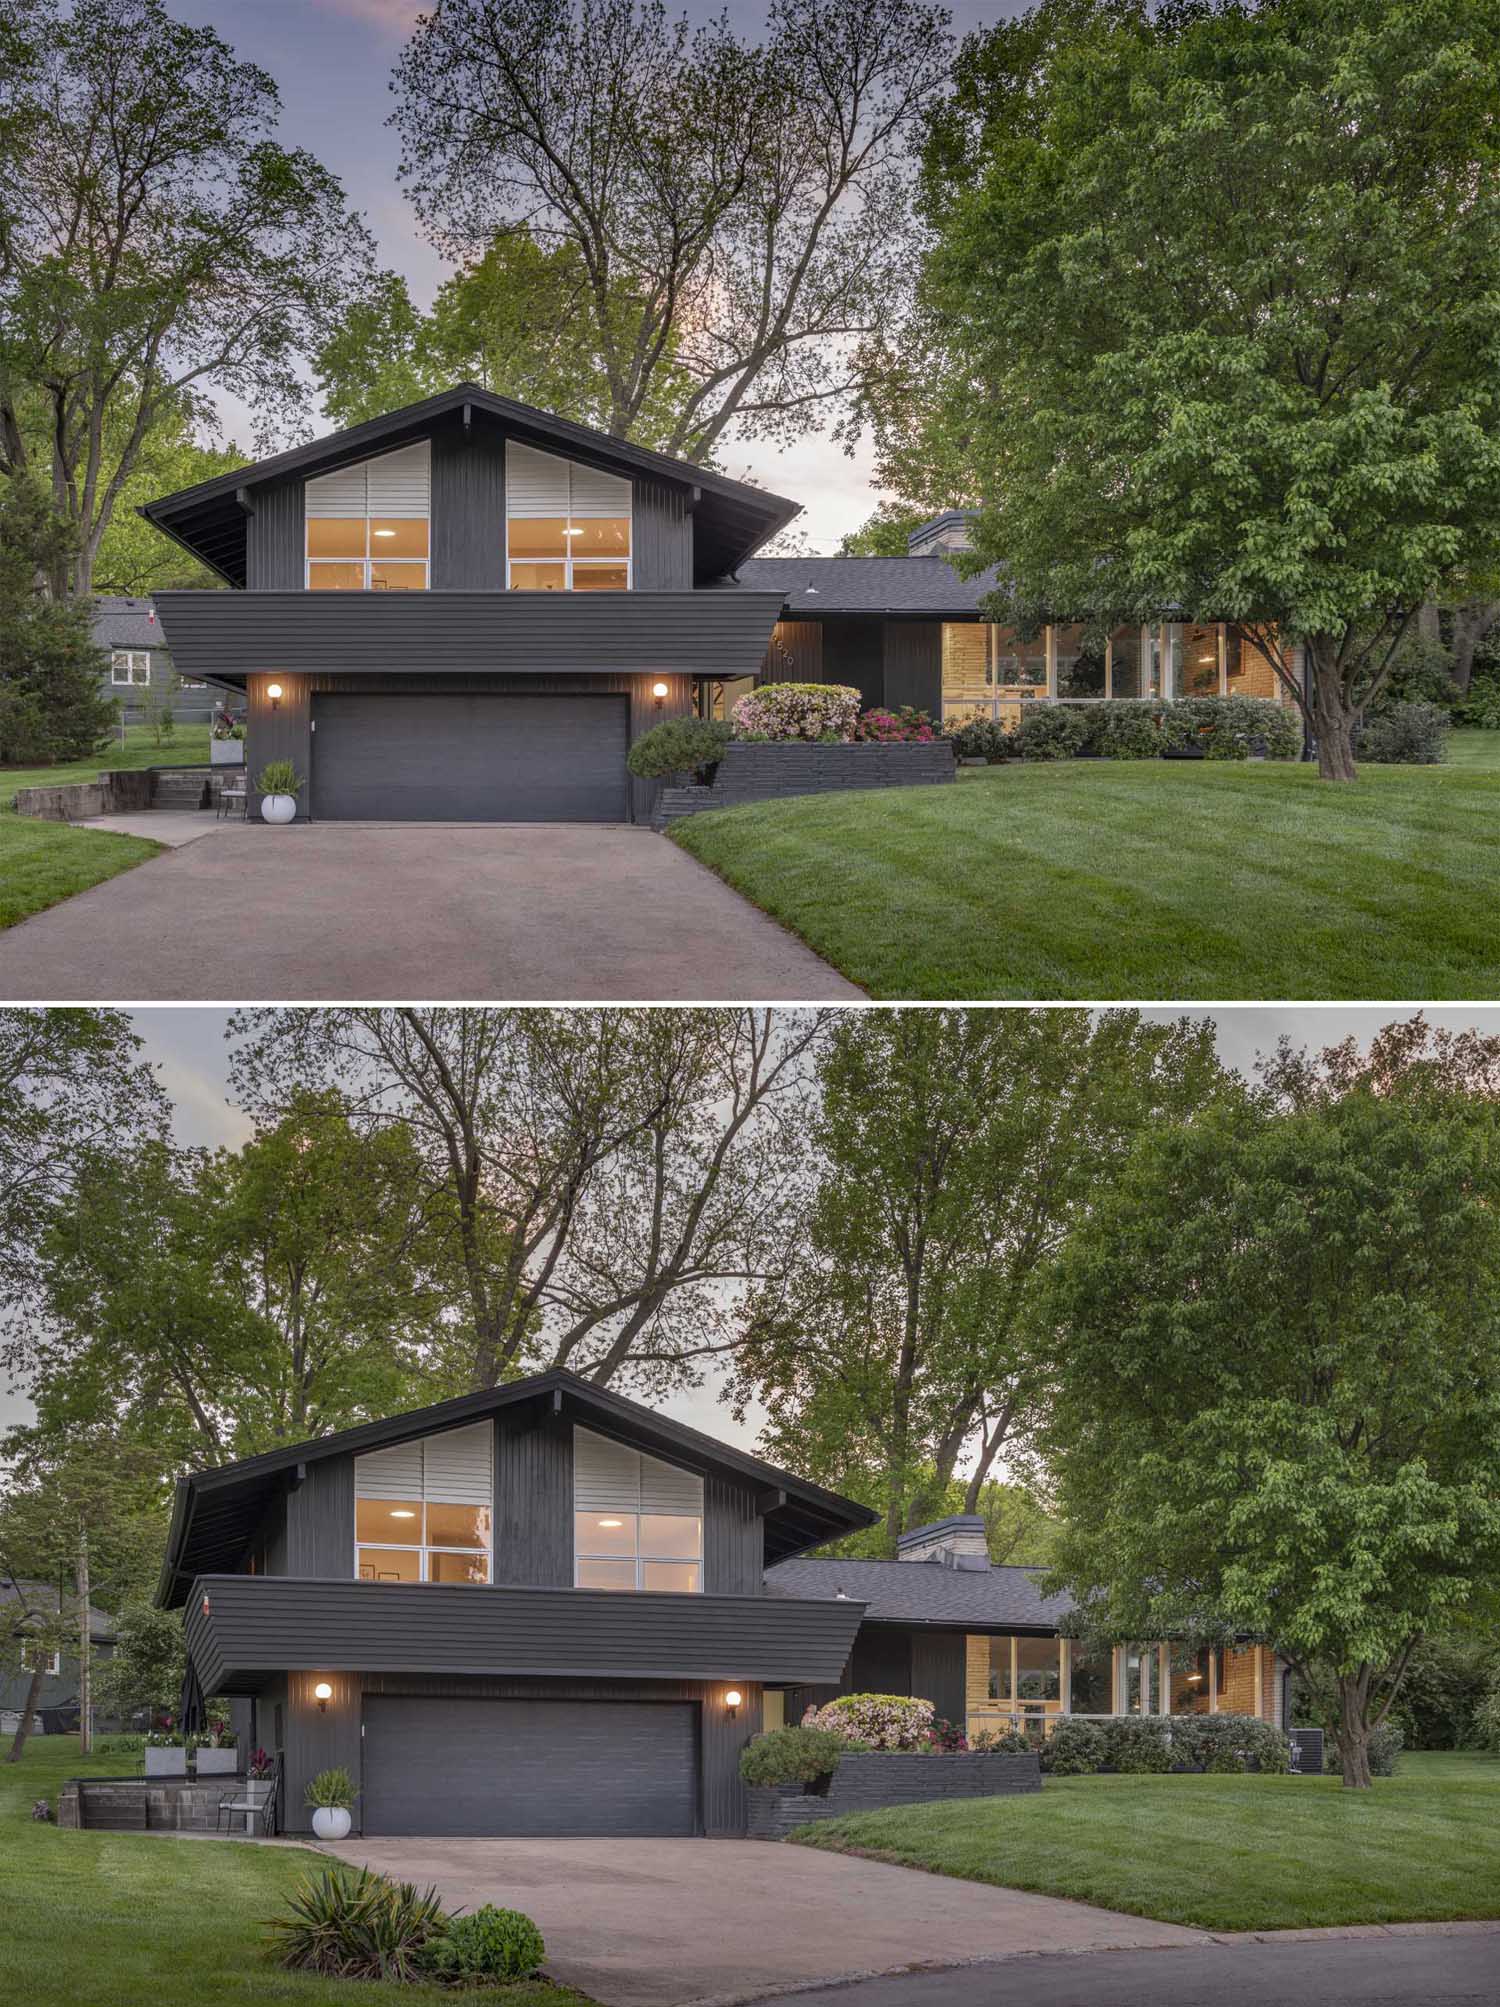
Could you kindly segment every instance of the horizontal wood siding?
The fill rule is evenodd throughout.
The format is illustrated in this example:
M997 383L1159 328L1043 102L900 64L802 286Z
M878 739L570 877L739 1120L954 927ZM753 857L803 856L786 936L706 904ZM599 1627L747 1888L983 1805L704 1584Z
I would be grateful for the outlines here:
M572 1423L556 1416L502 1412L496 1419L495 1582L521 1586L566 1587L573 1583Z
M678 486L638 477L633 484L632 533L632 585L636 591L684 591L693 587L693 534L687 494Z
M820 682L825 681L823 627L819 621L781 619L773 628L761 666L761 679L770 682Z
M938 717L941 713L941 623L936 621L908 621L888 620L885 625L884 661L885 667L885 703L893 707L912 706Z
M257 487L252 496L252 513L246 523L247 587L252 590L299 591L305 586L304 485L299 477Z
M431 474L431 587L435 590L503 590L505 585L504 438L493 426L476 423L468 434L456 419L433 431Z

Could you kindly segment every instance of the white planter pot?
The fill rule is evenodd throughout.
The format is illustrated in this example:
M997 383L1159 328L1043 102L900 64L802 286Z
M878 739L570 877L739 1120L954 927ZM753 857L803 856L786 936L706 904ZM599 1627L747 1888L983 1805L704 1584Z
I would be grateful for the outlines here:
M215 767L222 766L240 766L244 765L245 742L241 740L225 740L211 739L210 743L211 765Z
M159 1747L147 1746L144 1751L144 1768L146 1776L185 1776L187 1768L187 1750L182 1747Z
M200 1747L195 1753L195 1770L198 1777L213 1775L235 1775L238 1765L238 1751L233 1748Z
M351 1829L352 1821L350 1812L345 1808L321 1807L313 1810L312 1823L315 1836L322 1840L337 1841L347 1837Z
M262 797L261 814L265 822L275 824L290 823L294 819L296 811L296 800L294 796L273 794Z

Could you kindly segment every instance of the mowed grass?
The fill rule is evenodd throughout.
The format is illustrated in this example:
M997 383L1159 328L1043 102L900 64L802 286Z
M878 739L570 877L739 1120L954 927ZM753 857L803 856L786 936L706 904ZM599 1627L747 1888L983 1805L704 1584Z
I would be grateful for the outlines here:
M1450 736L1449 759L1451 764L1471 768L1500 769L1500 730L1457 730Z
M0 930L114 876L158 854L162 846L150 840L10 815L0 815Z
M159 746L149 726L127 726L123 746L117 731L102 753L84 760L45 766L0 766L0 812L13 810L16 790L21 787L59 785L95 779L101 770L137 770L151 766L204 765L210 760L208 724L178 726L171 742Z
M328 1865L312 1850L166 1836L65 1831L30 1821L32 1802L54 1794L69 1775L131 1775L135 1759L105 1756L80 1759L75 1737L33 1738L19 1767L0 1763L0 1883L5 1916L0 1931L0 1999L29 2007L206 2007L206 2003L243 2002L262 2007L393 2007L397 2001L452 2000L450 1990L360 1981L334 1982L282 1971L265 1957L263 1923L304 1876ZM502 2007L591 2007L584 1995L533 1981L488 1991L482 1996Z
M1306 764L1076 761L961 770L956 785L806 797L693 816L674 826L672 837L878 999L1238 1000L1494 998L1500 987L1500 766L1486 759L1500 734L1464 733L1463 761L1435 768L1365 767L1354 785L1323 784Z
M1228 1932L1404 1921L1448 1921L1500 1918L1500 1759L1477 1756L1407 1757L1394 1778L1378 1780L1370 1793L1345 1793L1337 1778L1173 1776L1048 1778L1040 1795L926 1804L864 1814L801 1829L799 1844L862 1853L937 1873L1057 1896L1183 1925Z

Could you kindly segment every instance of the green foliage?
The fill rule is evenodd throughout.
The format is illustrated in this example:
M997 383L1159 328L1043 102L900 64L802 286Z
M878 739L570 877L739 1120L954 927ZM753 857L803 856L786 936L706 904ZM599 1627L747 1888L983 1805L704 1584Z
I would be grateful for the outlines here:
M801 1782L811 1784L831 1775L851 1744L846 1736L825 1729L792 1725L755 1737L740 1753L739 1774L747 1785L777 1785Z
M1453 707L1453 721L1456 726L1500 731L1500 668L1488 668L1482 671L1477 667L1468 693L1459 699Z
M858 528L842 537L837 555L847 557L905 557L908 553L910 535L929 519L926 511L884 502Z
M345 1767L337 1766L323 1770L310 1779L305 1787L304 1804L311 1809L336 1809L351 1810L358 1795L349 1772Z
M1090 722L1084 708L1070 705L1037 704L1024 707L1019 721L1011 737L1011 749L1023 761L1046 761L1070 758L1081 752L1089 736Z
M305 785L305 780L297 772L292 761L283 759L269 762L255 779L255 787L261 794L297 796Z
M897 1751L920 1751L933 1746L934 1703L920 1697L875 1693L850 1693L836 1698L808 1714L802 1726L815 1730L825 1730L839 1736L847 1745Z
M1106 1745L1104 1723L1082 1717L1062 1716L1053 1725L1051 1734L1045 1738L1041 1751L1041 1761L1044 1772L1060 1777L1094 1774L1103 1766L1106 1758Z
M1109 1718L1102 1724L1104 1740L1103 1766L1120 1774L1165 1774L1172 1769L1174 1759L1165 1721L1157 1716L1122 1715Z
M428 1970L445 1981L461 1983L480 1983L522 1979L536 1971L546 1956L543 1937L532 1919L518 1911L486 1904L471 1913L449 1917L442 1934L430 1939L421 1958Z
M1355 736L1359 758L1378 764L1424 765L1440 764L1447 759L1451 719L1448 709L1432 703L1401 702L1367 718Z
M1462 695L1453 679L1453 656L1450 650L1417 634L1409 634L1394 655L1387 681L1367 709L1367 716L1377 715L1399 704L1420 703L1438 706L1451 714Z
M1222 1713L1172 1716L1170 1726L1170 1745L1174 1766L1200 1767L1211 1774L1235 1774L1252 1771L1262 1774L1286 1774L1290 1767L1290 1739L1271 1723L1252 1716Z
M763 684L738 700L732 712L736 738L788 741L852 740L862 704L861 694L855 686L785 681Z
M724 746L733 738L733 729L726 721L689 718L669 719L649 730L631 744L626 760L630 772L641 778L663 778L677 774L690 774L697 780L708 782L721 759Z
M1271 700L1239 696L1219 697L1184 698L1161 706L1163 747L1196 746L1207 759L1244 761L1257 751L1272 759L1297 759L1303 739L1300 715Z
M1389 1777L1395 1775L1404 1740L1402 1730L1395 1723L1388 1721L1371 1730L1368 1743L1368 1769L1371 1777ZM1325 1744L1325 1770L1331 1774L1344 1775L1343 1756L1337 1738Z
M1484 1696L1475 1710L1472 1725L1472 1738L1474 1746L1500 1756L1500 1669L1497 1669Z
M981 1731L968 1740L968 1747L975 1752L1001 1754L1038 1754L1038 1746L1026 1733L1015 1730L1008 1730L1003 1732Z
M120 1609L115 1626L117 1642L113 1655L98 1662L94 1678L96 1707L101 1715L129 1716L145 1709L154 1714L174 1711L181 1691L185 1659L182 1625L179 1612L159 1608L154 1602L140 1596Z
M152 425L141 443L133 471L124 484L101 537L92 572L95 593L140 596L171 589L224 589L224 580L139 514L138 506L236 469L251 456L232 442L223 446L206 442L211 415L200 412L195 419L168 407Z
M48 597L43 581L66 570L75 547L73 535L52 511L40 485L27 478L0 483L0 761L42 763L83 757L102 749L116 714L99 684L107 659L91 639L89 606L84 602Z
M952 743L956 757L960 759L983 758L988 764L996 764L1008 757L1012 749L1010 735L1004 725L994 719L972 718L946 728L946 735Z
M447 1922L435 1888L419 1892L413 1884L393 1882L371 1871L334 1868L303 1880L287 1900L287 1913L265 1919L276 1960L289 1969L313 1971L327 1978L374 1979L414 1982L423 1976L427 1948L446 1931Z
M1087 714L1088 736L1085 749L1107 758L1123 760L1154 759L1160 757L1163 747L1161 707L1135 700L1107 700L1089 707Z

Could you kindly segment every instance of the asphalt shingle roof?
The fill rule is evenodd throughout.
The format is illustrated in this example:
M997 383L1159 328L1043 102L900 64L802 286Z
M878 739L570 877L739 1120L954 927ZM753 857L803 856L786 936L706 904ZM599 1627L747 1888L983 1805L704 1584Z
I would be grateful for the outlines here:
M32 1612L52 1614L59 1609L59 1596L56 1586L23 1579L17 1581L7 1578L0 1581L0 1604L22 1603ZM97 1641L112 1642L115 1635L115 1619L109 1614L90 1604L90 1635ZM76 1620L77 1610L76 1600L69 1597L64 1614L71 1620Z
M771 1596L795 1599L827 1600L840 1594L866 1604L866 1621L943 1625L981 1629L1056 1628L1075 1606L1067 1595L1043 1598L1036 1587L1039 1570L1004 1565L970 1571L930 1562L793 1558L766 1570L766 1589Z
M154 616L152 600L148 597L106 596L96 598L92 628L93 641L100 647L127 649L165 649L167 645L161 624Z
M832 613L972 615L995 582L992 569L966 580L943 555L911 557L755 558L744 561L727 589L781 590L791 615Z

